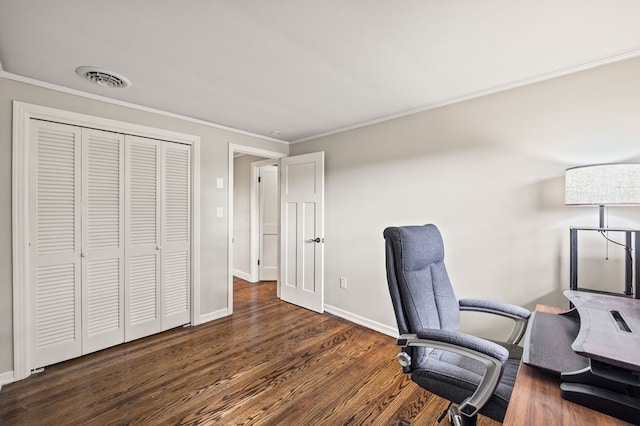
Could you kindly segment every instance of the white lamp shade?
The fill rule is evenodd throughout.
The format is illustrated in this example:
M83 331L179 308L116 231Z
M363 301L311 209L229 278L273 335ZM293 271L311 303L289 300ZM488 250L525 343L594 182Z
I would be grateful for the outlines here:
M602 164L577 167L567 169L565 177L565 205L640 205L640 163L614 163L612 164Z

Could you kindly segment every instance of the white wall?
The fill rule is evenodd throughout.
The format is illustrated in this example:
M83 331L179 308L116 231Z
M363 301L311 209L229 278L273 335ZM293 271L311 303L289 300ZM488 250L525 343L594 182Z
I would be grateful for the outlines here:
M234 207L233 212L234 216L233 225L234 238L233 249L233 274L245 280L250 280L251 218L251 163L257 161L263 160L263 157L248 155L242 155L234 159L234 165L233 169L234 177L234 190L233 201Z
M214 127L72 95L0 77L0 228L2 237L0 241L0 379L6 379L13 368L12 279L11 205L12 99L39 105L195 135L201 136L201 274L201 315L205 315L226 310L228 301L228 263L227 256L228 228L227 224L228 198L228 143L254 147L270 151L286 153L289 149L287 145ZM216 188L216 178L224 178L224 189ZM216 207L223 207L224 216L219 219L216 215Z
M590 163L640 160L640 83L640 59L634 59L452 105L292 145L290 155L319 151L326 152L325 280L326 304L374 322L396 327L386 282L382 233L385 226L432 223L439 225L445 242L447 267L458 297L489 297L534 308L536 303L565 304L561 291L568 288L568 239L570 226L597 226L597 208L564 206L564 171L566 167ZM610 208L610 226L640 226L639 208ZM504 325L474 318L465 320L463 329L491 336L504 331ZM339 276L348 278L348 289L339 289ZM610 252L617 252L617 261L623 258L620 249L610 246ZM602 240L596 241L602 254L606 248Z

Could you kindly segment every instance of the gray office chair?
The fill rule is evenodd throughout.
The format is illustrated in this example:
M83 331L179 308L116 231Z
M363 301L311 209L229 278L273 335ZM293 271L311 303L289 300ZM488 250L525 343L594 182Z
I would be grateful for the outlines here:
M412 380L425 389L450 401L449 407L443 412L438 421L448 414L450 422L457 425L475 425L478 412L500 422L503 420L513 387L522 351L517 345L524 333L530 312L524 308L491 300L477 299L456 300L444 263L444 249L441 235L435 224L419 226L390 227L384 230L387 278L400 335L396 343L401 349L398 359L405 373L411 373ZM494 342L458 332L460 311L476 311L500 315L515 320L515 327L506 342ZM459 404L459 408L452 407L452 403Z

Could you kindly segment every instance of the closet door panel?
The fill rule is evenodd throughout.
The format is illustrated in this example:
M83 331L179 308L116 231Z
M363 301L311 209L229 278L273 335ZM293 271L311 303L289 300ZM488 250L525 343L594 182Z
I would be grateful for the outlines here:
M131 329L146 324L155 324L159 322L158 307L159 292L158 285L159 278L158 273L159 266L156 253L146 255L130 256L128 274L129 278L128 283L129 290L128 293L129 299L127 300L129 308L128 311L128 324ZM159 327L151 326L150 333L157 328L159 332Z
M80 220L79 216L81 195L80 188L81 130L77 127L35 120L31 120L30 127L32 146L30 169L30 275L29 294L32 326L31 341L31 368L37 368L81 355L81 257Z
M164 255L163 263L164 293L164 306L163 329L167 329L188 323L190 320L189 298L190 294L189 289L189 251L172 252Z
M163 297L162 326L163 330L185 324L190 322L190 267L191 201L190 197L191 191L191 155L190 146L164 142L163 147L163 163L162 234L162 281Z
M161 142L133 136L126 136L125 141L126 152L125 165L126 198L125 209L127 220L125 231L127 265L125 269L126 285L125 340L128 341L161 331L161 294L160 257L161 243L160 239L161 223L160 185L161 167Z
M82 137L83 176L82 231L83 242L82 257L83 335L83 353L88 353L124 342L124 150L124 135L83 128Z

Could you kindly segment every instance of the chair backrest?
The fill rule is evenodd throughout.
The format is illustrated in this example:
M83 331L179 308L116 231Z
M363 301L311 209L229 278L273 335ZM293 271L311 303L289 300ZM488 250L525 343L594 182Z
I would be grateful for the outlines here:
M389 227L384 230L386 249L386 259L387 279L400 334L414 333L419 329L429 328L456 331L460 320L459 307L444 264L444 249L441 234L435 225L429 224L422 226Z

